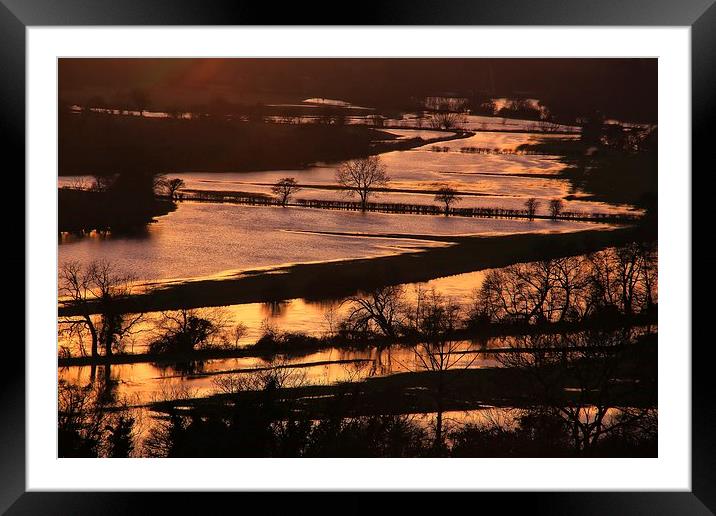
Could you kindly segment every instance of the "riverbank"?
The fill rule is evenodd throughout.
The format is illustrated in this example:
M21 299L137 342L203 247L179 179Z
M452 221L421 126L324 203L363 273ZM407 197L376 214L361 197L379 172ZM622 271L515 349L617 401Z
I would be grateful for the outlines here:
M486 237L470 236L398 235L374 235L378 238L390 237L447 243L437 248L426 246L417 251L370 258L298 264L275 268L244 271L234 276L196 280L157 286L141 294L117 301L117 309L127 313L266 302L300 298L312 301L339 299L388 285L425 282L436 278L542 259L578 255L645 238L640 227L625 227L606 230L588 230L571 233L528 233ZM59 306L59 316L74 315L70 308Z

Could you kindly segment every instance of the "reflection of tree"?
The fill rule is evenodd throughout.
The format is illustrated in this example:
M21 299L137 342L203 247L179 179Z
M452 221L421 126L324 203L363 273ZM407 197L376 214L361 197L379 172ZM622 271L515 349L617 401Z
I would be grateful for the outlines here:
M282 300L277 301L267 301L261 304L262 312L267 313L271 317L281 317L290 304L288 301Z
M539 334L508 338L508 342L511 352L498 354L497 359L506 367L517 368L528 374L538 388L537 399L550 414L561 419L570 436L574 450L580 454L589 454L601 439L626 427L632 427L651 415L653 409L641 407L651 406L654 400L639 399L645 391L639 388L639 378L633 378L634 370L638 375L646 374L644 364L628 364L645 349L629 350L629 346L635 347L636 330L625 328L615 331L589 331L567 334ZM631 401L638 406L634 408L622 408Z
M465 354L460 352L460 341L455 339L455 330L459 327L461 319L461 306L453 301L443 297L433 290L421 297L416 318L420 341L413 346L416 368L429 373L436 406L436 418L434 447L436 452L442 453L444 447L443 418L445 390L448 382L447 371L459 368L468 369L477 358L476 354L467 360Z

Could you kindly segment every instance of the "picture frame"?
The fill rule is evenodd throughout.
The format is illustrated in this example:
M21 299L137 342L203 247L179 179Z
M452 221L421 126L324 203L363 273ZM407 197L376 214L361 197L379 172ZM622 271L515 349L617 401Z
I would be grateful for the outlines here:
M556 0L477 2L461 1L442 6L438 1L409 2L400 1L365 4L350 17L350 25L409 25L632 26L689 26L691 30L692 114L692 170L713 168L707 157L716 104L716 9L713 0L690 0L677 3L661 1L633 0L617 3L594 4L584 1L566 3ZM16 168L25 166L25 85L26 29L33 26L122 25L343 25L348 18L339 16L326 4L313 5L310 11L297 6L278 9L270 5L218 1L210 4L197 1L95 1L90 4L76 0L50 2L46 0L1 0L0 5L0 57L3 73L0 89L5 114L2 128L7 154L13 156ZM713 436L716 418L709 395L710 351L706 341L699 346L692 346L692 490L688 492L594 493L525 493L509 498L514 507L546 514L716 514L716 452ZM164 510L185 512L208 506L209 493L168 493L156 494L122 493L26 492L25 387L25 350L17 347L10 350L10 358L19 366L6 372L3 379L4 408L0 442L0 508L9 514L62 513L72 514L137 512L138 505L147 509L156 502ZM692 247L692 274L714 263ZM364 503L358 494L351 494L352 502L345 504L357 513ZM500 493L481 493L479 501L499 502ZM405 509L424 506L423 496L414 497ZM277 498L275 509L293 506L295 502ZM24 192L24 184L18 181L16 187ZM698 321L698 314L692 314L692 320Z

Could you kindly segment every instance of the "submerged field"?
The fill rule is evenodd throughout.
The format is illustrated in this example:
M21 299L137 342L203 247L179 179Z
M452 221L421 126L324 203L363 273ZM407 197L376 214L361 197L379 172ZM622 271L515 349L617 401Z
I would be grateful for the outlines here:
M178 410L218 411L224 419L229 408L246 402L227 386L236 375L246 378L282 370L301 384L279 384L277 419L286 420L295 409L314 422L332 413L325 401L344 396L347 385L363 400L342 415L353 417L416 414L422 429L435 427L435 417L449 416L458 427L486 419L485 411L500 407L499 417L519 420L542 401L523 399L520 387L533 386L514 363L502 358L514 344L509 335L525 331L499 330L505 335L488 335L487 327L462 327L490 270L577 256L627 244L639 235L639 228L583 221L515 218L480 218L313 209L295 206L251 206L211 202L179 201L174 211L159 217L145 229L130 233L62 233L59 238L59 263L87 265L96 260L110 261L118 274L132 275L132 295L120 298L114 307L125 315L143 313L142 319L122 340L112 361L87 357L87 334L81 343L74 334L61 333L59 379L64 385L83 386L100 380L112 405L126 404L143 413L146 435ZM437 186L448 185L460 193L459 206L523 209L527 199L534 197L546 217L548 202L559 198L567 212L640 215L640 208L586 200L590 192L578 191L560 174L566 167L560 156L521 152L518 146L579 135L521 133L529 124L472 116L468 129L477 130L472 136L429 144L447 132L411 127L410 119L401 121L404 128L382 129L394 140L422 138L424 144L401 150L389 150L380 154L391 180L375 197L381 202L432 204ZM416 346L425 342L415 335L387 335L363 344L336 329L350 314L357 297L395 286L403 293L400 310L421 302L420 292L431 291L454 303L461 315L459 326L450 327L451 346L447 355L458 381L451 384L437 407L427 392L435 386ZM296 199L339 200L346 196L334 183L338 163L314 163L302 168L258 170L250 168L168 173L184 181L184 189L271 195L271 185L283 177L294 176L302 187ZM163 358L151 349L166 324L166 314L179 310L204 310L227 328L243 327L233 340L233 351L191 359L191 354ZM602 418L617 420L631 408L654 408L648 389L634 394L616 390ZM648 362L655 351L655 315L650 302L638 324L630 319L628 341L648 349ZM593 398L569 395L559 403L583 403L587 420L603 408ZM653 381L651 374L634 368L627 355L622 383ZM78 317L83 312L60 298L60 317ZM60 188L90 178L60 177ZM563 392L575 387L571 379L560 378L558 383ZM96 315L100 305L96 300L83 310ZM580 359L602 363L603 356ZM299 344L291 351L289 335ZM146 356L135 361L122 356ZM466 333L459 340L453 332Z

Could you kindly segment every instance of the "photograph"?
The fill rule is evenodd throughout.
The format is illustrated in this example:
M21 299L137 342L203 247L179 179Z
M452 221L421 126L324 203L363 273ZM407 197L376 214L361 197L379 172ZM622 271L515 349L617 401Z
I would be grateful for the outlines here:
M659 458L658 367L658 135L659 59L655 57L479 57L57 57L57 347L48 337L44 353L57 361L57 458L337 458L633 458Z

